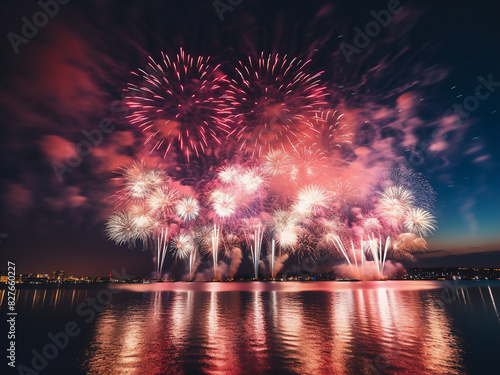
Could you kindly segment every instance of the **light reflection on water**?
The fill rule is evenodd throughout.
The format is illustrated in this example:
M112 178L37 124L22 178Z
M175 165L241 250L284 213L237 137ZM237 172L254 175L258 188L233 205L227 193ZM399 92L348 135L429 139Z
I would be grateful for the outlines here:
M300 374L336 374L383 373L461 374L460 342L452 331L452 325L443 305L434 298L424 298L420 291L436 286L421 284L416 291L409 282L400 289L394 284L353 283L313 285L305 283L276 284L276 291L267 284L221 284L213 283L194 286L207 291L186 291L192 284L152 285L143 305L114 306L103 313L96 325L95 339L89 354L88 366L92 373L105 373L116 366L125 374L177 374L182 373L233 374L293 373ZM140 289L145 286L127 286L128 290ZM159 291L163 288L182 290ZM319 290L302 291L311 288Z
M500 325L496 301L500 296L500 284L458 287L443 290L444 283L405 281L345 283L334 282L240 283L179 283L112 285L113 300L93 321L88 341L77 359L81 373L98 374L369 374L472 374L471 354L466 352L470 336L462 332L465 322L473 322L479 312L485 317L494 317L494 326L487 327L489 334L498 337ZM73 312L92 292L85 289L59 289L18 289L18 311L41 313ZM0 290L0 300L4 309L4 290ZM498 338L490 342L498 344Z

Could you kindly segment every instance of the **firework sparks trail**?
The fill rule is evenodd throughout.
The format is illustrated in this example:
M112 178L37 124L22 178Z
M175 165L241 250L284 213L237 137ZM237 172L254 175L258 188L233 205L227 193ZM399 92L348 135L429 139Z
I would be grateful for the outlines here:
M379 247L380 241L378 240L372 235L368 240L364 242L365 248L371 256L377 267L377 272L379 276L381 275L380 262L380 249Z
M334 235L333 238L338 250L340 250L349 264L351 266L352 266L351 262L344 245L339 236L338 235Z
M212 253L213 267L214 281L215 281L219 280L217 272L218 256L219 249L220 233L220 225L219 225L215 223L213 225L213 229L211 237L211 247Z
M381 272L381 276L383 276L384 269L386 260L387 253L391 245L391 238L389 237L387 237L385 242L383 259L382 263Z
M156 240L157 242L157 272L158 278L161 278L163 266L167 252L169 240L169 227L161 228Z
M261 221L259 221L258 224L258 228L255 230L254 235L254 251L253 255L254 265L254 270L255 278L258 279L258 269L261 256L261 252L263 236L264 233L263 228Z
M193 280L196 262L197 260L197 252L195 247L194 246L189 256L189 280Z
M197 256L197 253L195 243L193 237L191 233L180 233L172 242L172 250L178 258L183 259L188 258L189 268L189 280L192 280L194 268Z
M243 232L251 253L251 256L254 269L254 273L255 279L258 279L258 269L261 256L262 245L265 228L264 223L259 219L251 219L253 220L248 220L244 223Z
M354 245L354 243L351 239L351 246L354 262L354 264L356 268L356 274L359 278L359 271L357 259L355 250Z
M274 238L272 239L271 250L271 275L273 280L275 280L276 274L274 266L275 258L275 248L276 243Z
M341 239L338 235L333 235L332 241L333 240L336 246L337 250L339 250L344 257L347 261L352 270L353 274L356 275L356 273L353 265L351 262L344 244Z

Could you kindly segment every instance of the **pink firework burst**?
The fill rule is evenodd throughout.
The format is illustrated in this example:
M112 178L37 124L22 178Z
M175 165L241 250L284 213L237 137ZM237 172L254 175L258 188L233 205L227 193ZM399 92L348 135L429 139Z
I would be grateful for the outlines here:
M219 71L219 65L213 67L209 62L209 57L193 57L181 50L173 59L162 53L162 59L160 63L156 63L150 56L146 70L139 69L139 73L132 73L143 80L141 85L130 83L127 88L126 103L132 112L128 118L131 124L137 126L148 135L145 143L151 145L151 151L161 151L165 157L171 149L175 148L186 155L187 159L194 153L198 157L212 145L221 143L220 139L231 131L227 118L230 110L225 99L223 86L228 82L225 75Z
M326 103L324 99L327 95L325 87L321 85L319 80L321 73L312 75L306 72L306 68L310 60L303 61L297 58L289 59L286 55L282 57L277 54L273 54L266 56L262 53L259 59L250 58L244 61L240 61L236 69L237 77L231 81L228 91L228 98L236 111L230 116L235 125L232 135L236 137L240 150L252 155L258 155L273 148L283 147L284 143L293 143L304 137L310 136L313 124L312 119L319 113Z

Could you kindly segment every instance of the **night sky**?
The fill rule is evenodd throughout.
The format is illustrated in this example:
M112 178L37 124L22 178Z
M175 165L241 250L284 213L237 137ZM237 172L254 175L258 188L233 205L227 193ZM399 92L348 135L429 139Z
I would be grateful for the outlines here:
M29 20L41 9L35 0L1 1L0 8L1 45L0 102L1 115L0 159L0 269L7 269L7 259L16 262L18 273L47 273L63 268L68 274L107 275L113 269L125 267L130 274L146 275L154 268L150 253L115 245L106 239L104 224L112 211L113 171L143 154L140 132L126 121L122 92L133 77L130 72L146 65L148 56L159 58L161 51L174 55L181 47L191 54L209 56L224 66L246 57L276 52L311 59L311 70L324 72L321 78L328 88L332 105L341 107L360 130L355 146L368 148L373 158L397 158L398 162L422 173L437 192L435 212L440 229L428 238L429 252L417 255L417 263L403 262L407 266L461 266L500 267L500 179L498 171L500 156L500 32L497 1L401 1L399 7L395 1L232 1L236 6L217 12L212 1L70 1L56 9L43 27L24 38L22 30L24 16ZM104 120L112 129L94 149L59 178L53 169L54 162L64 162L84 136L83 130L97 129ZM356 27L363 29L374 19L371 11L379 12L389 8L397 9L387 24L362 47L349 54L346 45L355 46ZM251 265L245 261L240 271L250 273Z

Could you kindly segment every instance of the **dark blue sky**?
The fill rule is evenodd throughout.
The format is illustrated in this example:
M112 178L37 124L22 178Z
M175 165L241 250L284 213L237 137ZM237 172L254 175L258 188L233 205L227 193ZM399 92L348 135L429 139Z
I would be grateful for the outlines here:
M20 272L48 272L56 268L66 269L70 273L107 274L111 268L128 267L137 273L147 274L151 267L151 254L116 246L105 239L104 223L112 208L107 197L113 192L109 181L119 163L134 156L135 136L119 111L122 90L130 79L130 72L144 65L148 55L159 56L159 52L175 53L181 46L193 54L210 55L221 64L263 51L312 58L312 69L324 71L323 78L332 94L332 102L356 114L359 125L368 121L377 128L379 145L358 139L360 146L369 146L383 154L382 141L388 137L387 129L414 137L414 142L399 147L395 155L407 165L426 177L437 193L435 212L440 229L428 239L430 252L418 256L420 265L500 266L500 182L498 166L500 161L500 31L497 2L491 1L402 1L389 22L362 48L346 57L341 43L355 46L356 28L364 29L373 19L372 11L379 12L398 3L383 1L244 1L219 17L211 1L92 1L62 5L35 34L19 41L12 33L22 37L23 16L31 20L40 9L35 0L0 3L1 35L0 107L2 112L0 149L0 232L9 235L0 242L0 260L15 259ZM81 141L82 129L94 129L103 118L110 118L116 128L107 139L60 181L56 178L51 162L64 158L67 146Z

